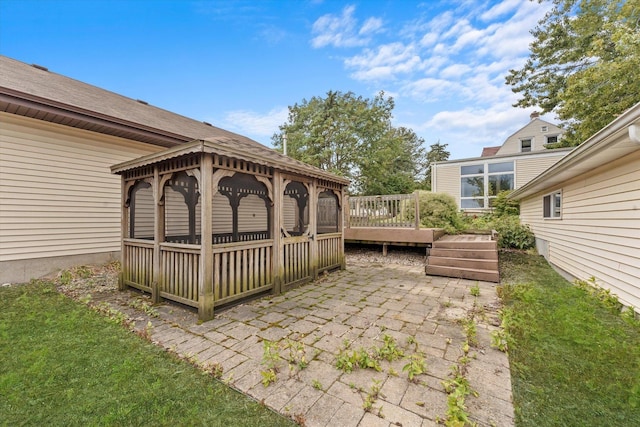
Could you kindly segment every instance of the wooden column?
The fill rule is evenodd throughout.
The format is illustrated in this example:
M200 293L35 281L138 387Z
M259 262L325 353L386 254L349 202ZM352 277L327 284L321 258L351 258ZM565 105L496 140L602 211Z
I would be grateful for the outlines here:
M282 238L282 220L283 198L283 181L280 171L274 171L273 180L273 207L272 222L273 238L272 261L272 275L274 288L273 289L274 294L281 294L282 278L284 270L283 259L283 252L284 250Z
M160 182L159 169L157 165L154 165L154 175L152 184L152 188L154 200L154 238L153 261L153 279L151 283L151 294L153 303L160 303L160 296L161 270L161 261L160 244L163 240L164 226L164 216L161 208L163 188L161 188Z
M318 276L318 244L317 240L318 232L317 215L318 209L319 195L317 189L316 180L313 180L309 186L309 230L310 246L309 250L310 266L310 272L313 280L316 280Z
M345 228L350 228L350 210L349 197L345 190L345 186L342 186L340 193L342 205L340 210L341 214L339 220L340 221L339 228L341 232L341 246L342 250L341 257L341 269L346 270L345 240Z
M418 230L420 229L420 207L419 192L417 189L414 193L415 201L415 229Z
M214 314L214 286L218 285L213 283L213 259L212 218L213 174L213 155L205 153L202 154L200 171L201 219L201 228L200 271L198 287L198 314L199 320L205 321L213 318Z
M127 196L126 191L127 190L124 173L123 173L121 177L121 250L120 259L121 265L120 272L118 276L118 289L122 291L126 289L124 282L124 274L123 269L126 265L125 260L125 250L124 239L128 237L128 208L126 205Z

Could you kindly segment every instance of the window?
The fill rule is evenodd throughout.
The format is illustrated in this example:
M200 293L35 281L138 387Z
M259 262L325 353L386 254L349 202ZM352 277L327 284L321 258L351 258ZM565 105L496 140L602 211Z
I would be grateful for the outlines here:
M514 189L514 162L502 162L500 163L488 163L465 166L461 166L461 209L475 209L491 207L495 198L502 191Z
M521 142L521 152L530 152L532 149L532 139L528 138L529 139L522 139Z
M545 218L552 219L556 218L557 219L561 218L562 199L562 195L561 191L558 191L547 195L543 197L543 217Z
M551 136L546 136L546 144L553 144L558 142L558 135L555 135Z
M547 132L548 130L548 126L541 126L541 132Z

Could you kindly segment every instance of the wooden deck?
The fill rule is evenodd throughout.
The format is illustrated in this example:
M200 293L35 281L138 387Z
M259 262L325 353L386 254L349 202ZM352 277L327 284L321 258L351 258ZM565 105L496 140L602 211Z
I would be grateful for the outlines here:
M348 215L345 222L344 237L346 242L351 243L378 244L382 245L385 253L387 245L404 246L418 246L429 247L436 240L445 234L442 229L420 227L419 206L419 194L416 192L411 194L405 194L373 196L349 197L348 202L349 206Z

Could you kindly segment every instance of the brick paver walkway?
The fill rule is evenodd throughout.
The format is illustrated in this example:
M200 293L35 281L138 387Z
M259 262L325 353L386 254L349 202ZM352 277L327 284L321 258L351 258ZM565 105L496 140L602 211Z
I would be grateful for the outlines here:
M151 318L129 307L128 299L141 297L133 291L104 294L102 298L117 308L130 314L140 329L152 321L151 338L155 343L203 365L220 365L223 371L221 379L233 387L285 415L304 422L305 426L434 426L447 415L447 395L442 382L452 378L452 367L465 361L463 348L466 336L463 320L472 316L477 325L477 346L472 346L467 354L466 377L477 396L469 395L466 399L467 413L480 426L514 426L508 358L505 354L490 347L490 333L497 325L497 297L493 283L425 276L423 268L397 265L352 264L344 271L331 273L317 281L279 295L247 302L229 309L217 311L214 320L199 324L195 312L170 304L158 306L159 317ZM384 346L384 335L390 336L405 355L402 359L380 363L381 371L355 368L350 374L336 368L336 359L348 347L349 354L362 348L371 353ZM275 382L265 387L263 383L265 341L273 342L281 355ZM427 371L410 381L403 368L414 354L417 359L426 361ZM477 284L480 294L475 298L469 289Z

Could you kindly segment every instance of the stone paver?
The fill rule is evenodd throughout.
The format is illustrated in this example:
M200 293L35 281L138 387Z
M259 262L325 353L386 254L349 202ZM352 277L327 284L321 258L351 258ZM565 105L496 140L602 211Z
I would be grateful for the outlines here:
M463 356L464 330L460 322L478 308L483 314L476 316L478 345L470 350L466 376L477 397L468 395L466 405L470 418L480 425L513 426L514 422L508 359L506 355L490 347L490 332L496 328L497 297L494 283L425 276L423 268L414 266L351 263L345 271L331 273L321 279L276 296L269 296L217 311L212 321L200 323L194 310L167 304L157 307L158 317L149 319L140 311L132 315L144 326L151 319L150 337L153 342L203 365L217 365L223 368L222 380L273 409L310 427L348 426L432 426L446 417L447 397L442 381L451 378L451 368ZM348 347L349 352L364 350L372 353L383 345L384 335L390 335L405 355L401 360L380 362L381 371L354 368L351 373L336 369L336 359ZM264 387L261 372L267 369L263 362L265 340L276 342L281 358L277 363L276 382ZM403 369L412 354L419 354L427 363L427 372L410 381ZM139 297L139 292L101 293L102 298L123 312L132 310L127 306L128 298ZM476 299L470 294L469 287L479 285L480 294ZM363 410L368 396L373 403L368 411Z

